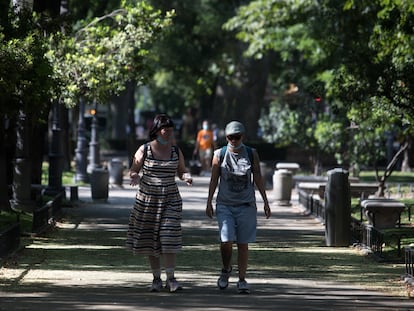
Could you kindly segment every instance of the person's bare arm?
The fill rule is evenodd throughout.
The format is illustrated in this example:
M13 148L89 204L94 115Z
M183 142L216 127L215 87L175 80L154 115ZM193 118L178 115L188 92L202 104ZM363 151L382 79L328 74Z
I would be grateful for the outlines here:
M134 186L138 185L140 180L139 173L143 165L144 160L144 151L145 145L141 145L136 152L133 158L131 168L130 166L129 175L131 179L130 184L130 185Z
M212 162L211 175L209 187L207 203L206 210L206 215L211 218L212 218L214 214L214 210L212 204L213 197L218 184L218 180L220 176L220 162L217 156L213 156Z
M179 156L179 162L177 172L177 174L179 178L187 183L187 185L192 185L193 180L190 173L187 172L187 167L186 169L184 157L182 152L179 148L178 150Z
M256 150L253 150L253 157L254 155L253 164L253 180L258 190L261 195L264 202L264 211L267 219L271 216L271 210L270 208L268 199L266 194L264 181L261 173L260 162L260 160L258 154Z

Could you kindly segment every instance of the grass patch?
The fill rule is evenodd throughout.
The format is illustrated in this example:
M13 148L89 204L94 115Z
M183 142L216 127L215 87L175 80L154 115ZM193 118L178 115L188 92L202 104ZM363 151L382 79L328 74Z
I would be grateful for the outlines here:
M24 232L30 232L32 227L33 217L31 214L24 213L18 214L14 212L0 211L0 231L5 229L18 221L20 222L21 230Z
M404 172L394 171L391 176L387 178L387 182L394 183L414 183L414 173L410 172ZM359 177L361 182L377 182L376 178L375 171L361 171ZM380 171L378 176L382 176L384 172Z
M63 171L62 174L62 185L74 185L72 184L81 185L85 185L85 183L81 181L76 181L75 178L76 172L71 169L70 171ZM48 184L49 172L49 162L44 161L42 164L42 184Z

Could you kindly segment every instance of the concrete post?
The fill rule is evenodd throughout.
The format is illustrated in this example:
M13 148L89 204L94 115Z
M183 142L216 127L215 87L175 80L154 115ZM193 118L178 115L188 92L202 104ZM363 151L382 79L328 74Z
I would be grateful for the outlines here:
M338 168L337 168L332 170L328 171L328 180L325 192L325 230L326 246L348 246L350 242L351 203L350 186L348 179L348 171Z
M275 171L273 177L273 193L275 202L280 205L290 205L291 196L292 188L292 174L289 170L281 169Z

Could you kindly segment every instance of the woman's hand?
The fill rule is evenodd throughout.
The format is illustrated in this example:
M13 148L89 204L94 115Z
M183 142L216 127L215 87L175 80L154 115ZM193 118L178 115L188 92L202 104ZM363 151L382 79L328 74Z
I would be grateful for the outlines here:
M138 173L134 172L130 174L130 178L131 178L130 184L131 186L135 186L139 184L140 180L140 177Z
M184 173L182 176L182 180L186 182L187 185L191 186L193 182L193 181L192 177L190 173Z

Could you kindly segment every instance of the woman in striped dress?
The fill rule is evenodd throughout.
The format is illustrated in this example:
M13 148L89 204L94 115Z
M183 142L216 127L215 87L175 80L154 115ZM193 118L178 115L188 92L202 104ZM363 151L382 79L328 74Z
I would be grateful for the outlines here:
M182 242L181 220L182 206L182 200L175 179L176 175L190 186L193 182L190 174L186 172L184 157L180 149L173 144L174 136L174 123L165 113L156 116L149 134L150 142L140 146L134 156L130 170L131 186L139 185L134 206L130 215L126 246L135 253L148 256L150 266L154 277L150 291L160 291L163 286L161 278L161 261L162 259L167 277L166 286L171 293L181 288L174 276L176 261L176 254L181 250ZM138 174L142 169L142 177Z

